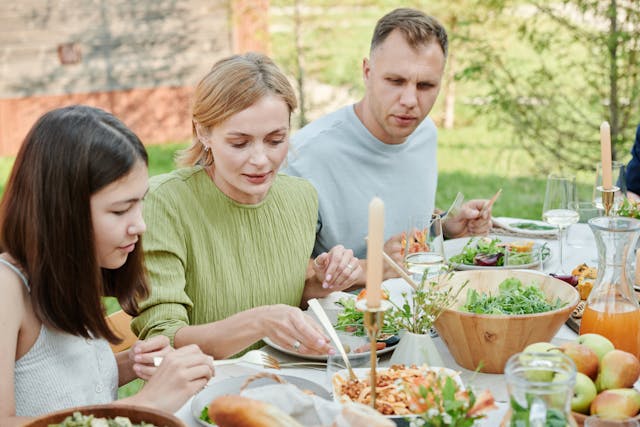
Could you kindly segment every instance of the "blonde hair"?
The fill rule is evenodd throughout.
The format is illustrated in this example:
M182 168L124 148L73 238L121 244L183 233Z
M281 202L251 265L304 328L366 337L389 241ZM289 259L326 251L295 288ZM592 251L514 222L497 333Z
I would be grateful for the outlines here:
M271 94L281 96L289 108L289 113L293 112L297 106L297 102L294 90L287 78L269 57L258 53L248 53L240 55L234 55L218 61L199 83L195 89L192 113L192 131L193 137L191 146L179 153L176 162L181 166L192 166L197 164L208 165L213 163L213 158L210 150L206 150L199 138L196 129L198 125L208 130L222 123L233 115L249 107L262 97Z

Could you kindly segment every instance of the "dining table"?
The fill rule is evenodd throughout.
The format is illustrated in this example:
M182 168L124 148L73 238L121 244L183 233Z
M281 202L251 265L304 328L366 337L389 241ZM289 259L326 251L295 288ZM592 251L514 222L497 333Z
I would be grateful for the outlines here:
M446 367L459 372L463 383L478 393L486 389L491 392L498 408L487 412L486 417L476 422L476 426L498 426L508 410L508 392L503 374L489 374L473 371L463 368L456 363L445 344L439 337L435 337L434 342ZM216 383L229 378L250 375L265 371L290 376L298 376L317 383L330 390L330 381L325 369L298 367L284 368L276 370L245 364L216 367L215 375L209 382L208 387L216 387ZM570 272L575 266L584 263L597 266L597 249L593 235L587 224L579 223L571 226L568 232L568 239L565 246L564 262L565 270ZM559 242L557 238L544 239L550 249L550 255L539 269L541 274L555 273L560 271L559 260ZM388 292L391 299L401 298L403 292L413 291L405 281L399 278L384 281L382 286ZM192 414L191 399L174 414L189 427L202 427ZM558 344L575 339L577 335L565 324L558 331L552 340L552 344ZM262 349L282 362L301 362L305 359L280 352L268 345ZM382 367L389 366L390 353L380 356L378 365ZM499 237L500 229L493 228L492 233ZM534 236L522 237L540 241Z

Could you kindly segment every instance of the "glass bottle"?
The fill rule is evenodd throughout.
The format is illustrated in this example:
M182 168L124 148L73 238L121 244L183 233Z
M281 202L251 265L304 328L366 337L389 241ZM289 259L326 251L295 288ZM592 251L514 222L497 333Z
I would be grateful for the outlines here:
M598 272L596 281L588 298L585 310L581 321L580 334L589 333L596 333L604 336L610 340L616 348L629 352L640 358L640 308L633 289L633 283L632 264L637 241L640 234L640 221L631 218L621 217L598 217L587 221L595 236L598 252Z
M556 352L546 353L517 353L510 357L505 367L505 378L510 400L510 407L500 427L542 427L561 426L576 427L577 423L571 414L571 403L576 374L576 367L572 360L562 353Z

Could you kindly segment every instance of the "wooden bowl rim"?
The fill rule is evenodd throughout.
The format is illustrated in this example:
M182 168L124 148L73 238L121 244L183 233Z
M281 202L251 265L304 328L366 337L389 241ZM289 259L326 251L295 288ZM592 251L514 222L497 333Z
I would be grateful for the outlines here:
M445 312L454 313L461 316L472 318L503 319L526 319L558 314L566 312L572 312L580 301L580 296L577 290L569 284L561 280L547 274L533 271L521 270L510 270L510 273L523 274L529 276L538 276L551 281L572 290L572 300L568 301L568 305L552 310L540 313L524 314L490 314L472 313L464 311L451 307L446 309ZM464 275L479 274L496 274L496 272L503 274L503 270L468 270L455 273Z
M113 410L113 417L127 415L119 415L117 411L128 411L140 413L143 417L146 413L155 416L165 418L174 425L182 427L186 427L185 423L173 414L162 410L143 406L127 404L118 404L116 400L113 403L105 404L78 406L44 414L23 425L23 427L31 427L36 425L46 419L50 419L49 422L59 422L63 421L65 417L71 415L75 412L79 412L85 415L92 415L91 411ZM105 417L103 414L99 417Z

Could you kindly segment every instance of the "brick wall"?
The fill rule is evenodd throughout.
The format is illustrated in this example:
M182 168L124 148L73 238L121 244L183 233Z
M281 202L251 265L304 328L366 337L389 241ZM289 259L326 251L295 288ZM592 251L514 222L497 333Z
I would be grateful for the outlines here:
M18 2L0 1L0 156L15 154L28 129L41 114L55 107L76 103L95 105L113 112L136 131L145 143L185 139L190 136L189 99L193 85L202 77L216 60L231 53L233 46L229 3L225 0L22 0Z

